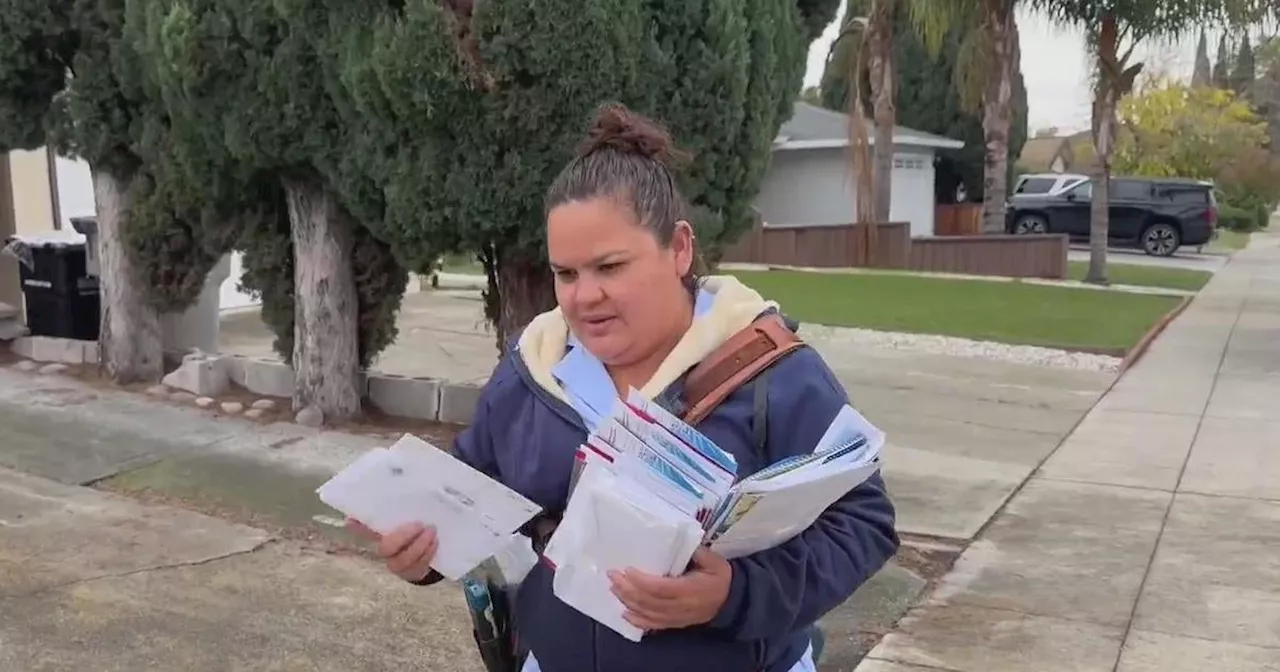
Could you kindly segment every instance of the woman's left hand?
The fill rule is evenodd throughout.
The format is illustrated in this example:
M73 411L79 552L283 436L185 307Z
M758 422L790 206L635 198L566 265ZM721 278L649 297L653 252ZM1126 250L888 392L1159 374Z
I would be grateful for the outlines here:
M732 578L732 568L727 560L705 547L700 547L693 555L690 569L681 577L661 577L634 570L609 572L613 592L628 610L623 617L632 624L645 630L673 629L705 624L714 619L727 599Z

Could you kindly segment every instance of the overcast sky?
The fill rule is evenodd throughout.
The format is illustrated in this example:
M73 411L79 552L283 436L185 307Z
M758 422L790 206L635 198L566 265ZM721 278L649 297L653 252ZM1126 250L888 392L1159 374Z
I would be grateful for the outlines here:
M1019 24L1021 32L1022 68L1028 91L1029 105L1029 128L1032 133L1041 128L1056 127L1064 134L1088 128L1090 103L1089 65L1082 34L1054 25L1042 17L1027 13L1019 13ZM1194 64L1194 52L1198 34L1175 42L1164 41L1145 45L1135 53L1151 68L1157 68L1170 74L1189 76ZM821 38L814 43L809 58L806 86L816 85L820 79L831 42L838 33L842 18L838 17ZM1216 37L1210 37L1211 45Z

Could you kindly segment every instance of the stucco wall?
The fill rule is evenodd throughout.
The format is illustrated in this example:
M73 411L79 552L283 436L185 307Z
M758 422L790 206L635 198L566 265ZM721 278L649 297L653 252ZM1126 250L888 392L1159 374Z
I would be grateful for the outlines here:
M852 223L858 197L845 148L827 149L784 150L775 152L755 204L769 225L831 225ZM932 235L934 228L934 179L933 152L927 148L899 147L895 154L890 221L910 221L912 235Z
M31 151L19 150L9 153L10 174L16 233L21 234L35 234L54 230L53 205L46 153L44 149Z

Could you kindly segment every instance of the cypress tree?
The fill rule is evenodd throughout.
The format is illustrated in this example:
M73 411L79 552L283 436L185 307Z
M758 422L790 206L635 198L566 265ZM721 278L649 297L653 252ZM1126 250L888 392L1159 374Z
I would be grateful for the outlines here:
M1213 86L1222 89L1227 89L1231 88L1232 55L1227 36L1224 34L1220 38L1211 77Z
M1208 53L1207 36L1206 32L1201 30L1197 46L1192 81L1192 87L1205 87L1210 85L1212 81L1212 74L1210 61Z
M1254 50L1247 32L1241 41L1231 74L1231 88L1239 95L1247 97L1251 96L1257 75Z

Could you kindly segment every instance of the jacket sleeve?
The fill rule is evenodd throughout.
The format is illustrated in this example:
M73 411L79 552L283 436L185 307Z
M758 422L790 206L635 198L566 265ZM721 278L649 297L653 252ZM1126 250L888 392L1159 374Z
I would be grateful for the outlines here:
M881 477L878 473L828 508L811 527L783 545L731 561L733 572L728 598L711 625L745 641L783 636L808 626L845 601L895 554L899 543L895 528L895 513ZM845 391L818 354L810 348L803 348L779 363L769 377L769 416L766 448L771 461L812 451L836 414L849 401Z

